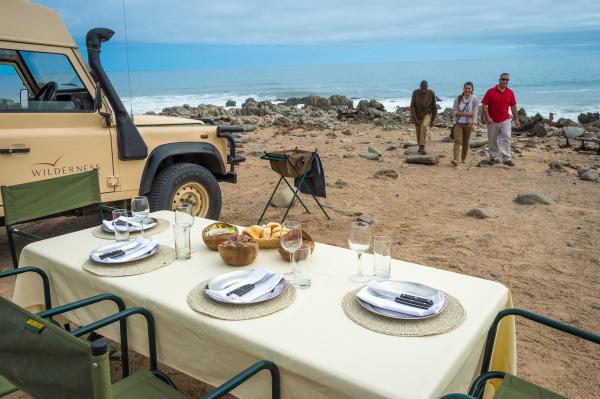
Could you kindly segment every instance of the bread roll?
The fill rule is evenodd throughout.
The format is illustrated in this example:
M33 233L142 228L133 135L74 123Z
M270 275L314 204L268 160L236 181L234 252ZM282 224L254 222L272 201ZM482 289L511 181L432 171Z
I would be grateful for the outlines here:
M271 238L280 238L281 234L281 230L279 230L275 232L272 231Z
M242 232L255 239L257 239L261 238L262 233L263 229L262 227L257 225L254 225L247 228Z
M280 224L275 222L272 222L267 224L267 227L269 227L273 230L274 227L278 227L281 228L281 225Z
M277 224L277 225L271 227L271 235L275 234L276 233L281 231L281 225Z
M264 227L262 231L261 238L264 239L270 239L271 237L271 228L269 227Z

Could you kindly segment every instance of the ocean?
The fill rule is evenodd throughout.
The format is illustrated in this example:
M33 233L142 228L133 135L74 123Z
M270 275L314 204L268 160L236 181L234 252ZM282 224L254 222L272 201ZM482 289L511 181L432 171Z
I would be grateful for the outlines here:
M556 118L565 117L575 120L581 112L600 112L600 54L560 54L524 57L517 59L500 59L421 61L327 65L280 66L272 67L164 70L150 71L131 70L131 98L126 71L108 71L109 75L127 108L138 114L150 111L158 112L166 107L187 104L194 106L202 103L224 106L227 100L234 100L239 108L246 98L275 101L291 97L343 95L354 100L356 105L361 99L374 99L382 102L388 111L393 111L399 106L408 106L412 92L423 79L428 80L429 86L441 99L441 108L450 107L454 97L460 93L464 82L469 80L474 83L475 94L481 99L486 90L496 84L500 73L509 71L511 79L509 85L515 92L519 108L523 106L530 115L538 112L546 117L551 111Z

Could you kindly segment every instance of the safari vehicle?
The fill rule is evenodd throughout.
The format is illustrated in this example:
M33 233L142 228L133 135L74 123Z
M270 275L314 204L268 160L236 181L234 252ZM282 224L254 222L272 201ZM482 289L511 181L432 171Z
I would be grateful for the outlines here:
M115 32L104 28L94 28L87 33L86 42L89 66L85 62L72 38L57 12L25 0L3 0L0 4L0 185L13 185L87 171L95 168L99 170L102 202L112 202L140 195L148 196L152 210L172 209L182 202L192 202L195 215L217 219L221 208L221 194L218 182L236 182L235 166L246 158L237 155L232 133L241 132L243 128L232 126L217 126L209 119L194 119L149 115L136 115L134 119L128 114L102 66L100 55L102 44L110 39ZM0 201L0 218L5 214Z

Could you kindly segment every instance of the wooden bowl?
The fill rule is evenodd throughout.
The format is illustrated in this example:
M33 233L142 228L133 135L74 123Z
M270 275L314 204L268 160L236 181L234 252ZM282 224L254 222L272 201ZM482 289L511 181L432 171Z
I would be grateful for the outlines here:
M256 258L258 254L259 249L258 245L254 239L250 245L231 247L233 246L227 246L222 243L218 245L218 251L221 257L226 264L233 266L245 266L251 264Z
M302 231L302 240L303 244L307 244L310 248L311 252L311 254L313 253L315 248L315 244L312 238L308 233L303 230ZM282 258L290 263L292 259L291 257L291 253L290 253L286 250L280 246L278 246L278 251Z
M217 222L210 225L203 229L202 233L202 237L203 241L208 248L214 251L217 251L218 245L232 235L237 234L237 228L230 224L219 222ZM209 235L208 232L216 226L230 228L232 227L236 229L235 232L218 234L214 235Z

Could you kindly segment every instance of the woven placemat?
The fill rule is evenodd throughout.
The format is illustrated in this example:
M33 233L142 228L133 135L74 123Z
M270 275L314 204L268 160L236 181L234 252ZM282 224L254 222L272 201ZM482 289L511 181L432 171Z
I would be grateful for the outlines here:
M106 277L117 277L137 275L151 272L169 265L175 261L175 249L168 246L160 245L159 251L152 256L136 261L129 262L122 264L103 264L97 263L89 259L82 265L84 269L93 274Z
M158 234L167 230L170 226L170 222L167 220L159 218L156 218L158 224L150 229L143 230L146 236L152 236ZM114 232L107 232L102 230L101 226L98 226L92 230L92 235L98 238L114 240L115 238ZM136 238L140 236L141 232L130 232L130 238Z
M254 304L229 304L216 301L208 296L204 291L209 280L206 280L196 286L187 296L187 304L194 310L200 313L224 320L245 320L259 318L274 313L287 307L293 303L295 299L295 288L291 283L286 281L285 287L280 295L270 300Z
M357 324L370 330L388 335L417 337L441 334L455 329L463 323L466 317L464 309L457 299L445 293L444 293L448 302L446 309L436 316L419 320L402 320L394 319L372 313L365 309L360 305L356 296L362 287L346 293L342 301L342 307L347 317Z

